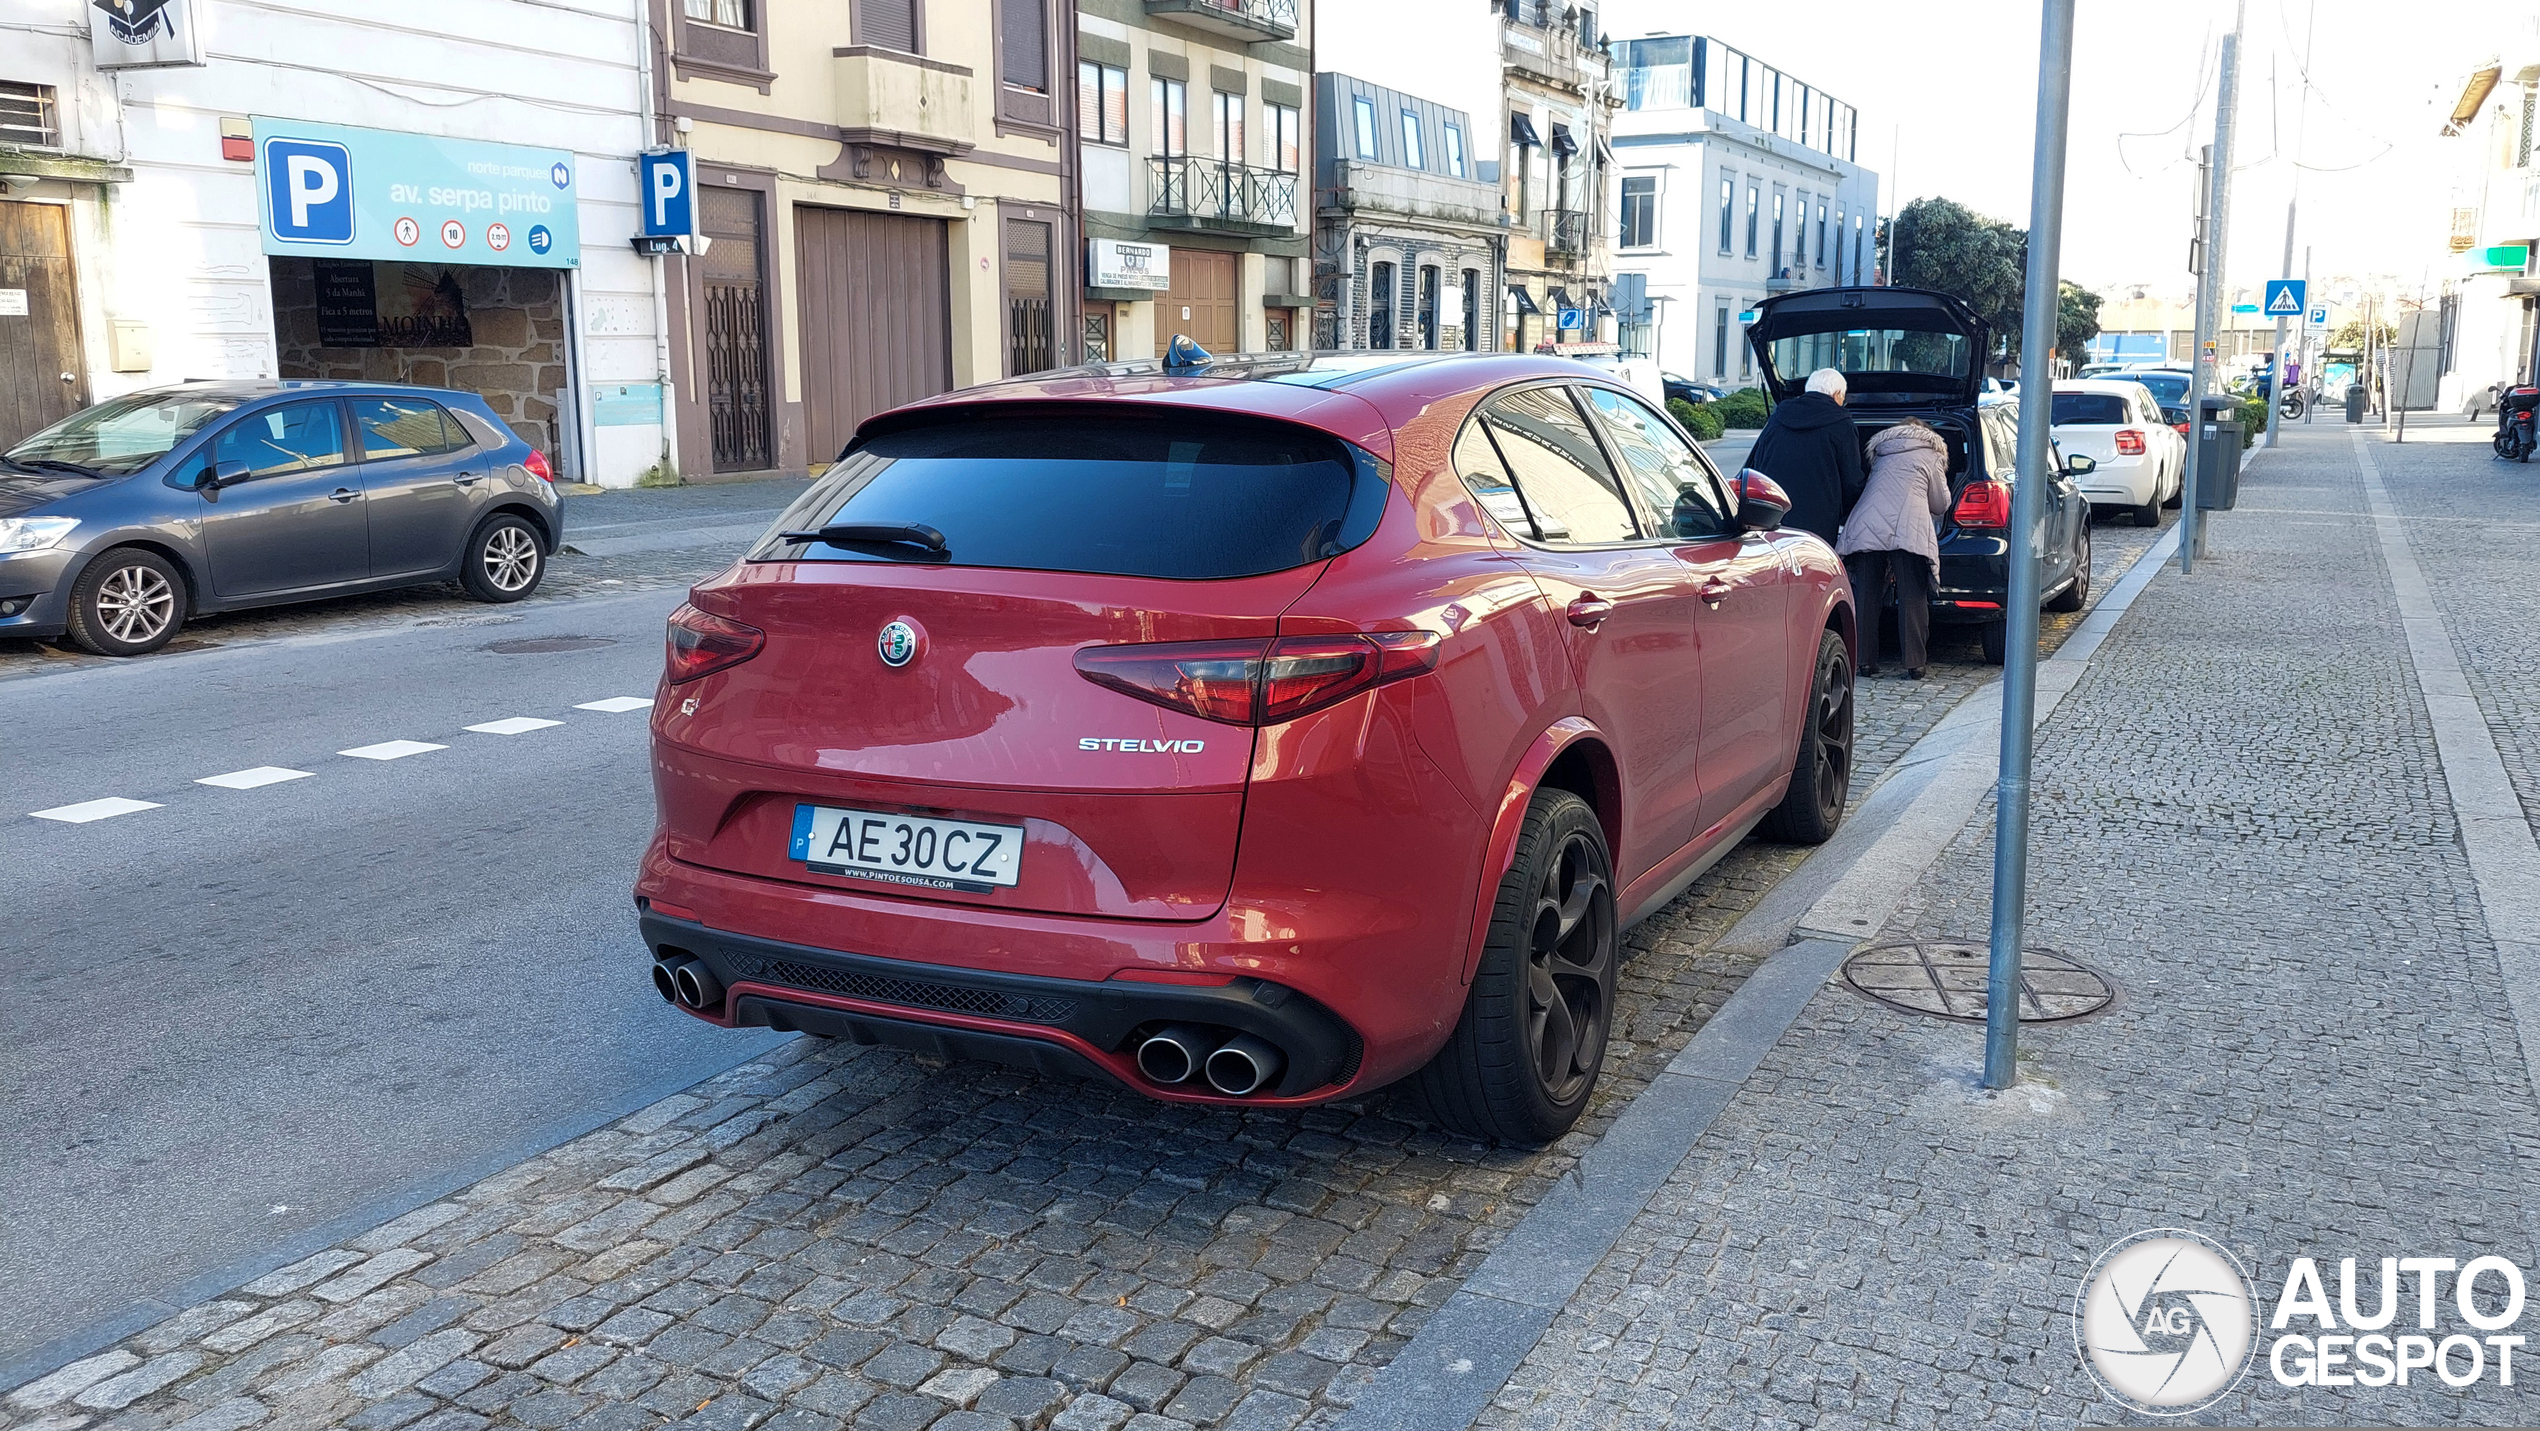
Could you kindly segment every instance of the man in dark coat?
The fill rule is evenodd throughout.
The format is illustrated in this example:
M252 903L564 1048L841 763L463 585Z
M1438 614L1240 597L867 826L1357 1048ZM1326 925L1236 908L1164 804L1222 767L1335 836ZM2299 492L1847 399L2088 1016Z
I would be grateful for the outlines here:
M1793 501L1785 526L1811 531L1831 543L1865 487L1860 434L1843 407L1848 387L1840 371L1823 367L1810 375L1804 393L1775 407L1753 445L1744 465L1778 482Z

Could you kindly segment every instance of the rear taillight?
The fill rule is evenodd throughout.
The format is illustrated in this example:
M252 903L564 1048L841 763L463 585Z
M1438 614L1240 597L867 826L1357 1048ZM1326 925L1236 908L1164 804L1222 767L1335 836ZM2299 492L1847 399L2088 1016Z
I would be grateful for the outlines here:
M673 684L687 682L743 662L756 655L764 645L764 634L756 628L707 613L684 603L669 618L666 636L666 678Z
M2009 526L2011 516L2011 489L2005 484L1989 480L1977 480L1967 484L1952 511L1953 520L1960 528L2000 528Z
M1435 669L1440 655L1440 638L1431 632L1386 632L1281 638L1274 641L1223 641L1090 647L1077 652L1074 665L1087 680L1129 696L1214 721L1238 725L1271 725L1291 720L1376 687Z
M2140 430L2130 429L2120 429L2114 435L2116 451L2121 455L2132 456L2144 455L2146 449L2144 434Z
M2182 436L2188 435L2189 424L2184 421L2169 424L2173 429Z
M524 460L523 465L531 475L540 480L552 483L554 479L550 464L542 451L532 448Z

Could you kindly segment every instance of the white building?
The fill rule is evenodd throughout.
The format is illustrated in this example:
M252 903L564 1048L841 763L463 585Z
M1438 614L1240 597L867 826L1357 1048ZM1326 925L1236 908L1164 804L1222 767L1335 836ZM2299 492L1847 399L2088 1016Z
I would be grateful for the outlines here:
M2443 286L2442 383L2432 401L2440 410L2493 409L2487 389L2499 380L2525 384L2540 380L2540 186L2540 18L2528 18L2506 38L2502 52L2473 68L2462 81L2442 132L2459 146L2461 170L2450 241L2454 271Z
M14 438L88 402L141 387L199 378L349 377L430 383L480 392L568 476L629 486L665 451L656 265L629 246L638 224L634 168L652 109L641 0L445 0L426 11L377 6L298 11L224 0L130 0L122 26L84 0L0 0L0 441Z
M1654 355L1665 371L1734 388L1756 379L1742 316L1769 294L1802 288L1872 282L1875 273L1878 175L1856 163L1860 121L1850 105L1714 39L1679 33L1624 37L1619 23L1611 42L1614 82L1623 100L1611 143L1621 172L1614 297L1626 351Z

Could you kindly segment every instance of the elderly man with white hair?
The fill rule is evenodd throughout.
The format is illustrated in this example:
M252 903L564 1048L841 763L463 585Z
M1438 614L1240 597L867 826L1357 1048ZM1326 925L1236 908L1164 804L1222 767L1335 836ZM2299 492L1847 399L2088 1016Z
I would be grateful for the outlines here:
M1861 436L1844 407L1848 386L1841 371L1822 367L1809 375L1805 392L1776 406L1749 453L1746 466L1775 480L1793 499L1785 526L1812 531L1831 544L1865 486Z

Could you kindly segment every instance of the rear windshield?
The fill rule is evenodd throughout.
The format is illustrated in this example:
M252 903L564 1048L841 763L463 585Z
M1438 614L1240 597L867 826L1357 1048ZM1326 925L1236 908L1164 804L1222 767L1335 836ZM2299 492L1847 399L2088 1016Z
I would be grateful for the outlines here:
M2073 392L2053 395L2051 420L2054 425L2118 425L2134 420L2130 406L2123 397L2112 394Z
M1281 424L1212 417L1130 414L1107 408L1099 416L980 419L883 435L849 453L794 503L752 553L752 560L906 562L1179 579L1222 579L1276 572L1340 554L1371 536L1387 490L1381 468L1372 458L1336 438ZM863 529L850 546L784 535L845 526ZM874 538L875 529L926 528L943 538L938 551L928 535Z
M2184 406L2189 384L2189 376L2182 374L2143 373L2131 376L2129 380L2139 382L2149 390L2159 402L2166 406Z
M1804 334L1775 340L1769 345L1775 372L1796 381L1819 368L1834 367L1849 376L1866 373L1905 373L1963 379L1970 370L1972 344L1964 334L1892 329L1858 329Z

